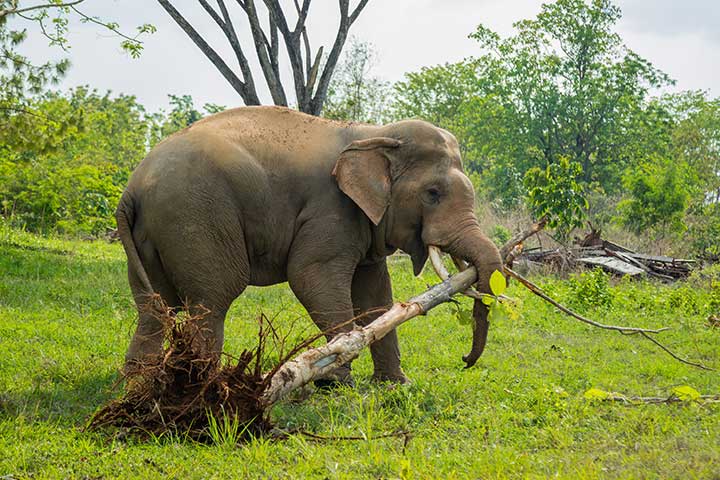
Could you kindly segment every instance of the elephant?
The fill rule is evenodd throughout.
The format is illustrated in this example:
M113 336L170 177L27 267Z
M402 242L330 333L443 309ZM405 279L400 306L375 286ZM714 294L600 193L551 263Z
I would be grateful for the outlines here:
M489 275L503 267L496 245L483 234L475 212L475 190L463 170L458 142L452 133L421 120L405 120L383 126L327 120L282 107L258 106L234 108L205 118L159 142L133 172L116 210L118 233L127 255L129 283L140 314L126 357L126 368L162 350L163 325L141 306L156 292L169 306L201 305L210 312L203 317L203 330L219 356L223 346L225 317L230 305L249 285L264 286L286 282L328 340L355 327L350 320L369 311L358 323L365 324L394 302L386 258L398 249L410 255L415 276L421 273L431 245L473 265L478 271L477 290L489 293ZM409 381L401 367L397 335L395 330L371 346L375 380L402 383ZM471 350L464 360L471 367L483 351L488 330L488 308L476 299L474 309L475 322ZM327 382L352 383L350 364L328 375Z

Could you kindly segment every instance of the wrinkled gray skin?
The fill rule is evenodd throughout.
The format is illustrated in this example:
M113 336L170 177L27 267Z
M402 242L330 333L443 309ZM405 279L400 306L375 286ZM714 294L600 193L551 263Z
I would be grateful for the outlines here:
M415 275L422 271L430 244L473 264L479 272L478 290L489 293L489 274L502 267L498 250L481 231L474 210L474 191L462 168L457 141L450 133L423 121L409 120L383 126L338 123L277 107L250 107L230 110L202 120L158 144L136 169L116 211L119 234L128 256L129 280L136 303L141 306L152 292L158 292L169 305L203 305L212 311L205 319L207 331L218 352L222 350L224 318L230 305L249 285L266 286L286 281L322 332L367 310L392 305L392 291L385 258L398 249L411 255ZM401 369L397 335L393 332L371 346L375 379L402 382L408 381ZM148 355L161 352L161 326L152 316L142 312L125 360L130 365ZM487 332L487 308L476 301L472 352L464 358L470 367L482 353ZM332 379L350 381L349 365L336 371ZM327 338L353 327L349 325L328 334ZM371 314L364 322L377 318Z

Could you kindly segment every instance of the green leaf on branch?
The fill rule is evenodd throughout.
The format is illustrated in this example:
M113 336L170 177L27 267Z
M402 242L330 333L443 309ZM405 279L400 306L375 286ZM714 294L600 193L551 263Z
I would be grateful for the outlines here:
M495 304L496 300L495 296L487 294L483 294L481 299L482 303L488 306L491 306L494 302Z
M489 283L492 293L496 296L502 295L505 291L507 287L507 283L505 278L503 274L499 271L495 270L490 277Z
M690 402L698 400L701 396L699 392L693 388L689 386L685 385L686 386L678 386L673 389L673 393L676 397L682 401L686 402Z

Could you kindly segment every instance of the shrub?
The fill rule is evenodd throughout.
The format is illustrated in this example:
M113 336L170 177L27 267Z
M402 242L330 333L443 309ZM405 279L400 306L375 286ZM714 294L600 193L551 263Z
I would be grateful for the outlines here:
M610 307L613 301L613 297L609 282L609 276L600 267L592 270L585 272L569 280L571 295L570 304L576 308L586 309L596 307Z

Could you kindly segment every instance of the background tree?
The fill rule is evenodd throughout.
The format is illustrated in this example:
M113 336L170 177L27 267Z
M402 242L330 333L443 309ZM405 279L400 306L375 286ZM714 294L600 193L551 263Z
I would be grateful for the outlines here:
M169 94L168 96L171 109L167 114L160 113L155 116L156 122L156 129L152 143L159 141L175 132L191 125L195 122L201 119L205 115L196 109L192 96L188 95L177 95ZM210 103L207 103L202 107L206 114L212 114L224 111L226 107Z
M614 29L621 12L611 0L558 0L543 5L537 18L515 22L516 33L504 39L481 24L471 36L479 42L482 49L479 56L459 63L426 69L410 75L396 87L396 116L423 116L458 133L469 168L479 173L484 192L501 206L511 207L532 191L545 192L558 182L533 184L547 177L535 173L555 171L547 168L565 158L569 165L580 170L574 183L583 197L589 189L604 195L621 192L623 173L643 159L638 153L653 137L632 134L633 128L652 116L649 107L649 91L672 82L668 77L626 47ZM560 203L556 206L575 210L578 203ZM655 116L652 126L660 128L661 116ZM571 210L561 218L578 218ZM529 200L532 209L537 203Z
M329 86L327 96L322 113L324 117L333 119L381 124L384 120L386 115L386 105L390 92L389 84L372 75L372 70L377 60L377 54L371 45L353 38L349 47L343 55L343 59L338 65Z
M18 49L27 37L27 25L36 24L51 45L66 51L70 47L67 38L69 19L74 18L84 23L91 23L121 39L121 47L133 57L138 57L143 49L142 35L155 32L153 25L146 24L138 27L135 35L131 36L120 31L118 24L85 14L81 9L84 0L63 1L59 0L40 1L33 3L20 0L0 0L0 144L6 139L17 137L27 137L29 124L19 120L29 120L27 116L21 116L10 123L9 116L18 113L34 114L37 118L30 122L35 125L35 134L44 133L33 137L36 149L39 143L48 147L55 143L51 137L62 135L64 126L62 122L71 121L75 116L64 118L40 117L38 112L31 112L32 101L31 96L41 94L48 85L56 84L65 74L71 63L67 59L38 63L19 53ZM44 128L37 130L39 120L44 120Z
M3 215L14 223L34 231L58 231L68 233L101 234L114 225L112 213L131 172L145 155L155 121L132 96L103 94L84 86L65 94L51 93L30 100L31 113L19 112L9 118L10 128L19 131L31 127L26 137L18 137L0 142L0 203ZM43 143L33 147L32 138L48 128L44 118L54 118L63 125L63 134L51 136L54 143L49 149ZM62 121L70 117L74 121Z
M290 104L281 80L279 63L280 41L282 37L293 76L294 89L298 110L314 115L320 114L327 95L330 81L351 27L369 0L359 0L354 9L350 10L350 0L338 0L340 17L338 30L331 50L321 67L324 47L320 47L313 55L306 25L311 0L294 0L296 20L292 29L279 0L263 0L268 20L268 28L262 28L261 12L254 0L235 0L247 18L253 40L253 45L274 104L285 106ZM220 28L234 52L239 69L239 74L232 69L182 15L169 0L157 0L160 4L240 95L246 105L260 105L254 77L247 59L246 51L239 41L236 30L225 0L216 0L217 9L205 0L196 0Z

